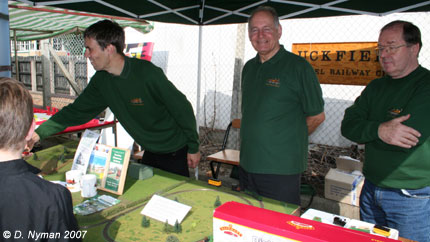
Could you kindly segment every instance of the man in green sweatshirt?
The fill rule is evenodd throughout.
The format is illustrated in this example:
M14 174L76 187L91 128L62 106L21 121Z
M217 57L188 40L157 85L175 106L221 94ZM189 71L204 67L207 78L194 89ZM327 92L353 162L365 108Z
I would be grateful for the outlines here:
M275 9L268 6L260 6L251 13L248 24L248 33L252 46L257 52L256 56L248 61L245 65L242 72L242 105L241 142L239 176L240 188L262 196L293 204L300 205L300 187L301 173L307 169L308 137L325 119L322 91L314 70L306 60L286 50L279 42L282 32L282 27Z
M400 236L417 241L430 241L430 124L430 71L419 65L418 60L418 55L422 45L420 30L411 23L403 21L394 21L383 27L380 33L378 41L379 61L387 76L371 81L352 106L347 109L342 122L341 131L345 137L355 142L365 144L365 158L363 172L365 176L365 181L360 198L360 215L362 220L375 224L387 226L399 230Z
M70 126L79 125L89 121L104 110L109 107L125 129L145 151L142 159L143 163L171 172L185 176L189 176L188 167L195 168L200 160L199 145L196 122L192 106L183 94L167 79L162 70L148 61L126 57L123 52L125 44L125 37L124 30L116 23L109 20L96 22L84 31L85 47L85 55L97 71L81 95L71 104L65 107L37 129L29 145L30 149L34 143L51 135L59 132Z

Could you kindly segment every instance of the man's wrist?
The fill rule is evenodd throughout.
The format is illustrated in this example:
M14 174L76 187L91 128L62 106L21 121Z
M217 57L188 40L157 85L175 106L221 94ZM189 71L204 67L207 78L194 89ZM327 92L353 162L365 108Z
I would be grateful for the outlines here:
M35 131L32 136L32 140L35 142L36 142L40 141L40 137Z

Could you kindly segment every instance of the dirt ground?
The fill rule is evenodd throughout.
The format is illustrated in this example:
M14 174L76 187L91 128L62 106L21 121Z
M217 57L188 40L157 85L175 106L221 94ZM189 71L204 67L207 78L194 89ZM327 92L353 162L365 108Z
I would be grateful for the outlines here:
M315 191L317 196L324 197L324 178L330 168L336 168L335 159L339 156L349 156L356 159L363 160L363 151L356 146L346 147L346 148L314 144L309 145L308 162L308 167L302 176L302 184L309 184ZM199 174L205 174L205 176L201 175L198 179L206 180L211 176L209 162L205 160L205 157L216 152L216 147L212 148L207 148L202 151L202 159L199 165ZM228 165L222 165L219 174L219 178L226 181L225 186L231 186L231 183L237 183L237 180L231 179L230 176L232 166Z

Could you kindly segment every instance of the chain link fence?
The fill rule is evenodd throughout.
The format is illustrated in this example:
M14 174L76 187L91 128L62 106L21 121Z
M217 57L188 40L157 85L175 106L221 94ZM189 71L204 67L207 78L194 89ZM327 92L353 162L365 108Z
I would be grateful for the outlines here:
M420 53L419 63L430 70L430 26L427 24L430 19L430 13L400 13L398 14L392 14L384 17L366 16L357 16L335 17L320 19L309 19L287 20L282 22L284 29L283 44L290 48L293 43L320 43L343 42L377 42L380 29L386 24L395 20L403 20L411 22L419 27L422 35L423 47ZM340 135L340 124L342 120L345 108L349 107L360 94L365 86L337 85L322 85L325 104L326 121L310 137L310 141L315 143L338 146L350 146L352 143Z
M245 62L257 55L249 42L246 24L237 24L201 27L175 24L155 23L153 31L148 34L138 34L131 29L126 28L126 43L154 42L152 62L163 69L169 79L178 89L184 93L192 104L197 116L198 123L203 151L207 150L211 153L221 146L224 130L232 119L241 117L240 110L240 77L242 68ZM352 42L377 42L380 28L387 23L399 19L409 21L417 25L422 32L423 47L420 54L419 61L422 66L430 69L430 38L429 13L419 13L395 14L383 17L355 16L306 19L282 20L281 25L283 30L280 42L290 51L294 43L329 43ZM311 143L343 147L353 144L340 134L340 124L345 110L360 94L364 87L360 86L322 84L325 103L326 120L310 137ZM54 49L66 54L61 58L74 75L79 84L84 88L87 78L87 63L83 56L83 42L82 35L67 35L52 42L58 46ZM52 93L73 96L70 86L63 75L54 67L54 87ZM232 133L228 147L237 149L239 144L239 137L237 133ZM20 79L30 88L27 69L20 66ZM37 86L31 89L36 93L41 91L40 73L36 74ZM66 64L71 61L75 63L73 68Z
M201 137L202 147L220 147L225 129L230 121L235 118L240 118L240 73L244 63L255 56L256 52L252 47L247 35L247 24L237 25L207 26L202 28L202 61L200 77L200 95L196 101L196 87L199 76L196 56L198 55L198 27L178 25L173 26L156 23L153 34L162 32L163 38L170 42L183 39L184 32L190 38L185 50L179 47L169 50L169 63L166 73L169 78L179 89L185 93L197 111ZM398 19L412 22L420 28L422 34L423 46L419 59L421 65L430 69L430 28L428 24L430 18L429 13L401 13L383 17L367 16L353 16L307 19L281 20L283 30L280 42L290 51L294 43L331 43L354 42L377 42L380 30L385 24ZM325 104L326 121L309 137L311 143L343 147L348 147L353 144L340 134L340 125L345 111L360 94L365 86L323 84L322 87ZM230 148L238 148L238 135L233 134L228 146ZM177 54L182 66L187 64L186 68L176 69L171 67ZM162 48L163 44L156 40L154 50ZM158 28L161 24L166 30ZM174 32L166 29L175 28ZM185 72L189 74L183 79Z
M52 53L45 52L49 59L46 60L47 77L50 81L49 85L44 84L44 62L42 46L44 41L49 42L48 45L52 47L67 72L73 79L79 90L83 90L87 84L87 62L83 55L84 47L84 42L82 33L74 33L63 35L52 39L40 41L23 41L17 43L18 62L15 61L15 56L12 56L12 77L21 81L31 91L35 105L39 107L50 106L60 109L65 106L74 101L77 96L76 92L71 86L64 72L56 61ZM17 78L17 72L16 63L18 63L18 68L19 78ZM12 51L15 47L12 42Z

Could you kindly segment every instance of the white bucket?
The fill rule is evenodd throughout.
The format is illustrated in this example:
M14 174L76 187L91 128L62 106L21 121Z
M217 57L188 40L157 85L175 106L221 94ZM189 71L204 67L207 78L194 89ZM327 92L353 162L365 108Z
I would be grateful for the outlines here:
M81 180L81 196L85 198L93 197L93 196L97 195L97 179L95 174L87 174L83 176Z
M78 170L69 170L71 171L67 171L65 175L66 177L66 186L70 191L71 192L77 192L81 190L80 187L81 186L80 183L82 176L82 171Z

